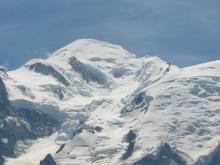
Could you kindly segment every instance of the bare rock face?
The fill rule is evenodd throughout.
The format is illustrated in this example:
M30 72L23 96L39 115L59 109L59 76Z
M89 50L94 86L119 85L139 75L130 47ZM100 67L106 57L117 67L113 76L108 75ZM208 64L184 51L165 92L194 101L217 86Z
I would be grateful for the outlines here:
M3 79L7 79L9 77L5 69L0 67L0 77Z
M128 144L128 146L126 151L124 154L123 153L122 160L125 160L129 158L132 154L134 149L135 141L135 140L137 136L133 130L131 130L126 134L125 139L125 140Z
M167 143L163 143L158 149L157 154L155 155L147 155L140 160L134 163L134 165L156 165L154 164L161 165L186 165L186 164L185 160L181 157L176 149L171 148L169 144Z
M35 139L39 137L52 135L51 134L59 128L59 122L54 119L48 115L39 111L26 109L16 109L10 106L1 105L1 109L2 111L2 109L6 111L5 115L1 114L0 119L0 123L2 126L0 129L0 157L3 156L13 157L16 156L15 153L16 143L18 140Z
M107 81L106 76L99 70L87 64L85 64L80 61L75 57L73 57L69 59L69 63L74 70L80 74L81 74L82 78L88 82L91 81L93 81L101 85L106 85Z
M0 104L4 104L10 102L8 100L8 96L5 85L2 79L0 77Z
M60 82L67 86L70 85L68 81L63 77L61 73L60 73L53 67L49 65L44 64L39 62L33 64L29 66L28 66L30 70L32 70L36 72L36 73L40 73L44 75L50 75L56 79Z
M45 158L41 161L40 160L40 165L56 165L56 163L53 158L51 154L47 154Z

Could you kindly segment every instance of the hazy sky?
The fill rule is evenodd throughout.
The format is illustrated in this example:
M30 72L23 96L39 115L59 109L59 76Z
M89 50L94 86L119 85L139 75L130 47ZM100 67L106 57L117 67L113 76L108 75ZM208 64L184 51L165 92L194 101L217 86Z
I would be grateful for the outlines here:
M12 69L24 64L28 60L34 58L45 58L47 54L79 38L93 38L119 44L130 51L140 56L147 54L152 55L157 55L163 59L180 66L187 66L213 60L220 59L220 0L121 0L0 0L0 64Z

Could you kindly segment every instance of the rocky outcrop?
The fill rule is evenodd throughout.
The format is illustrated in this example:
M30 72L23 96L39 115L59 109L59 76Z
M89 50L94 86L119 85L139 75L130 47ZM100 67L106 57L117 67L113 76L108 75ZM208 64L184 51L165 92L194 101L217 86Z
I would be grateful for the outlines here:
M47 154L45 158L41 161L40 160L40 165L56 165L56 163L53 158L51 154Z
M58 72L55 68L49 65L44 64L40 62L36 62L36 63L26 66L31 70L35 71L36 73L40 73L44 75L50 75L52 76L60 82L67 86L70 85L69 83L62 74Z
M176 149L171 148L169 144L167 143L163 143L158 149L156 155L151 154L147 155L140 160L134 163L133 165L186 165L186 161L183 158L178 152Z
M75 57L73 57L69 59L69 63L73 69L81 75L83 79L87 81L87 82L92 81L97 83L101 85L107 85L107 79L105 75L99 70L87 64L85 64L80 61Z
M122 159L123 160L125 160L129 158L132 154L134 149L135 141L137 135L135 134L133 130L130 130L126 136L125 135L125 140L128 144L128 146L126 152L123 154Z
M26 109L15 109L12 107L2 107L0 108L4 108L8 111L5 115L0 117L0 126L1 124L0 131L0 155L11 157L15 156L15 152L16 144L18 140L35 139L39 137L51 135L53 132L59 128L59 122L54 119L48 115L39 111Z
M0 68L0 78L5 79L7 79L9 76L5 70L4 68Z
M135 110L144 111L144 112L148 111L148 106L149 108L150 103L153 99L153 97L151 96L146 95L145 92L141 92L137 94L131 98L130 103L125 106L122 110L121 112L122 114L134 111Z
M4 83L2 79L0 77L0 104L7 104L9 103L8 99L8 96L6 88Z

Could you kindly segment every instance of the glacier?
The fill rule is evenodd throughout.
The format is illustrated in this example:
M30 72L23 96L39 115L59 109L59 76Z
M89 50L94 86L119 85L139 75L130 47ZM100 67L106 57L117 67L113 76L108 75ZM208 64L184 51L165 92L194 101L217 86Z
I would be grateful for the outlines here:
M147 55L143 57L139 57L117 45L92 39L79 39L60 49L51 54L47 59L32 59L16 70L8 71L0 70L0 99L1 111L0 115L4 115L0 120L0 132L6 128L1 123L8 122L12 118L23 122L28 131L24 134L25 138L14 139L12 146L9 137L1 133L0 144L10 149L10 153L5 153L0 148L0 164L12 165L16 164L25 165L23 164L33 165L48 162L64 165L71 164L129 164L140 165L149 164L168 165L177 164L214 165L220 164L220 135L220 60L183 68L178 67L155 56ZM4 109L13 109L12 115L4 113ZM14 128L14 133L19 130ZM39 123L41 128L39 132Z

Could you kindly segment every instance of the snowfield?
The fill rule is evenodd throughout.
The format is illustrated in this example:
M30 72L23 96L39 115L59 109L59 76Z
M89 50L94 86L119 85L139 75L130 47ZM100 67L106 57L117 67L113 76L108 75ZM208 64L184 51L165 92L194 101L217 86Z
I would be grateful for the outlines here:
M10 102L14 107L39 110L50 115L61 123L60 130L51 136L35 140L29 149L15 158L6 158L6 165L17 164L38 164L47 154L51 154L56 163L61 165L78 164L139 164L168 164L177 164L214 165L220 164L220 60L189 67L181 68L166 62L155 56L138 57L117 45L91 39L80 39L58 50L45 59L35 59L28 62L19 69L7 72L8 76L0 74L6 86Z
M40 160L44 159L45 155L49 154L47 153L55 154L55 152L58 148L58 145L54 143L56 138L57 134L54 134L47 138L40 138L34 142L34 144L28 149L27 153L26 153L19 157L15 159L9 158L5 164L8 165L32 165L39 164L39 160Z

